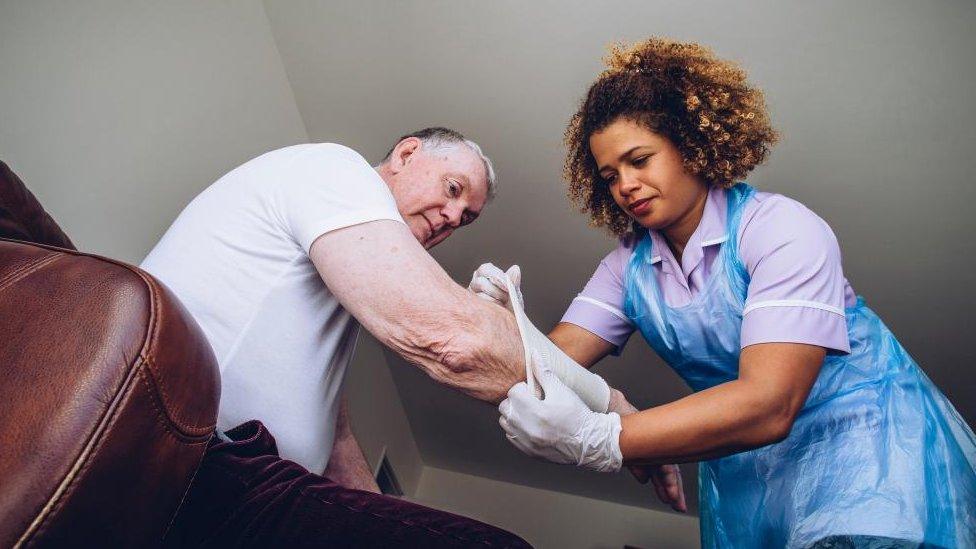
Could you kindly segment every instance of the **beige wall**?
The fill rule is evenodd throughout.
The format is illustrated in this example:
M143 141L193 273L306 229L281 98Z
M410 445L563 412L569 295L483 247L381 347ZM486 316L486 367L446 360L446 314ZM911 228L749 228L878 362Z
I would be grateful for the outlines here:
M621 548L625 545L657 549L699 548L698 520L693 517L656 511L482 478L425 466L417 492L412 499L426 505L478 519L516 533L538 548L585 549ZM648 488L648 498L653 496Z
M80 248L131 262L139 262L188 201L219 176L240 163L267 150L308 140L260 1L200 2L188 0L164 2L101 1L95 2L5 2L0 11L0 157L22 178Z

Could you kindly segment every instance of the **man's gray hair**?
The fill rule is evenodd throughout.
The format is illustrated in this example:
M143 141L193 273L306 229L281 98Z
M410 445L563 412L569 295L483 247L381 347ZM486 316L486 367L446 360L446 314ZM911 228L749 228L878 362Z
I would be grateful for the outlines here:
M427 151L433 151L447 149L463 145L468 147L478 154L484 165L487 176L487 193L489 202L495 196L497 187L495 173L492 162L483 152L478 144L466 138L458 131L442 127L429 127L403 136L399 138L383 159L381 163L387 162L396 146L405 139L413 137L420 139L423 145L423 149Z

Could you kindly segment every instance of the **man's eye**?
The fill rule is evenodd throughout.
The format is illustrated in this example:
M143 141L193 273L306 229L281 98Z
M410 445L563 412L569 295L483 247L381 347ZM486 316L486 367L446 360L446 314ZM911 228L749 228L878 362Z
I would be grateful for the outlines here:
M449 192L451 197L457 197L460 193L460 185L453 181L449 182Z

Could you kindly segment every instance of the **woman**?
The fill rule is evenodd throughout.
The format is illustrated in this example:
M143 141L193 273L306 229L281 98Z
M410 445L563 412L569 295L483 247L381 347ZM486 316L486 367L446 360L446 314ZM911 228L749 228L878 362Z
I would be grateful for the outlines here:
M609 254L549 338L586 368L619 348L635 328L695 392L684 399L622 417L592 412L548 371L536 372L546 398L536 399L523 383L515 386L501 405L501 423L511 441L524 452L563 463L631 465L700 461L700 501L702 540L704 547L913 547L920 543L945 547L976 547L976 436L844 278L838 243L826 223L796 201L736 183L764 159L777 136L769 123L761 92L747 83L743 71L700 46L652 39L626 49L616 48L566 131L569 154L565 167L572 198L594 222L621 237L619 247Z

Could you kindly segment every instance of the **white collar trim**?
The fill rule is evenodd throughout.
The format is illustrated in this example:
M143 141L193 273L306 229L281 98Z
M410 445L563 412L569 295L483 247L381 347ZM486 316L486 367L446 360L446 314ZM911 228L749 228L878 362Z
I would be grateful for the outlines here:
M726 234L719 237L707 240L701 242L702 247L714 245L723 243L728 240L728 235Z

